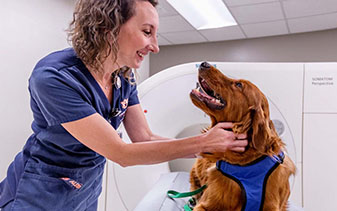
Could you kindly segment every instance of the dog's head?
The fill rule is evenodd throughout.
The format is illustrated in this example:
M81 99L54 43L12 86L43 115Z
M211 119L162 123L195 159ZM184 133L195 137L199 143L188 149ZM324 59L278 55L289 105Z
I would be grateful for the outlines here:
M248 149L257 151L257 152L270 155L278 152L282 146L282 142L279 138L272 122L270 119L268 101L262 92L252 83L246 80L238 80L229 78L224 75L217 69L206 62L202 62L199 68L198 81L197 88L193 90L190 94L191 99L194 105L203 110L206 114L210 116L212 122L212 126L219 122L234 122L233 132L238 133L247 133L249 142Z

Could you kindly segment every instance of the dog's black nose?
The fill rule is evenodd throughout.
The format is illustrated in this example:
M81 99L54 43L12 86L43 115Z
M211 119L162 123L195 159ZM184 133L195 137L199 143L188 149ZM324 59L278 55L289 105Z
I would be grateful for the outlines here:
M203 68L209 68L212 66L207 62L203 62L199 65Z

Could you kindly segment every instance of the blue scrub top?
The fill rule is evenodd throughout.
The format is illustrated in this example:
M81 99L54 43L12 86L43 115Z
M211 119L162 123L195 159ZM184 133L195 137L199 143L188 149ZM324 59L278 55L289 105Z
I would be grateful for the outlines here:
M19 193L32 186L38 186L39 184L30 184L32 178L38 181L62 180L77 189L80 187L85 190L86 188L92 190L82 196L87 198L93 191L92 185L96 186L101 183L105 158L82 144L67 132L60 124L77 120L93 114L98 113L111 123L112 127L117 129L124 117L127 107L140 103L139 102L135 83L131 83L121 73L119 76L121 83L121 87L114 87L113 94L113 102L112 107L99 85L82 62L76 55L72 47L64 50L52 53L41 60L35 67L29 80L29 88L31 100L31 107L34 119L32 125L33 134L27 141L22 151L17 155L15 159L8 168L7 177L0 184L0 207L18 197ZM111 115L113 108L116 107L121 111L116 117ZM51 190L42 190L45 195L49 191L53 194L59 191L54 186ZM29 181L22 182L27 176ZM30 197L37 193L32 192ZM63 200L67 201L69 196Z

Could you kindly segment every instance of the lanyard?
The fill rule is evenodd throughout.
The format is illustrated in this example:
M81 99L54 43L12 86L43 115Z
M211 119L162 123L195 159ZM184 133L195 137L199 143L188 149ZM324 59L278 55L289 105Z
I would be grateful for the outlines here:
M121 99L122 93L121 81L120 76L113 73L113 76L112 74L114 88L113 89L113 101L111 106L112 106L111 110L110 117L116 117L121 113L121 109L119 109L120 97ZM115 103L114 104L115 92L115 87L118 91L119 89L119 94L118 98L117 98Z
M188 192L184 192L182 193L172 190L167 191L167 195L171 198L183 198L195 195L202 192L203 191L207 188L207 185L205 185L200 188L194 191ZM187 211L192 211L194 206L196 205L196 199L192 197L192 198L189 199L188 203L184 206L184 210Z

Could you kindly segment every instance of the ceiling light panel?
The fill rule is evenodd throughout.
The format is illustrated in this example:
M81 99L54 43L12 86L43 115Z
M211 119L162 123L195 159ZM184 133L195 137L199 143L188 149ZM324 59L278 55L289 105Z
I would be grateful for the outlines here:
M179 12L193 27L199 30L204 29L219 28L229 26L237 25L237 24L230 12L222 0L211 0L207 1L203 0L168 0L166 1Z

